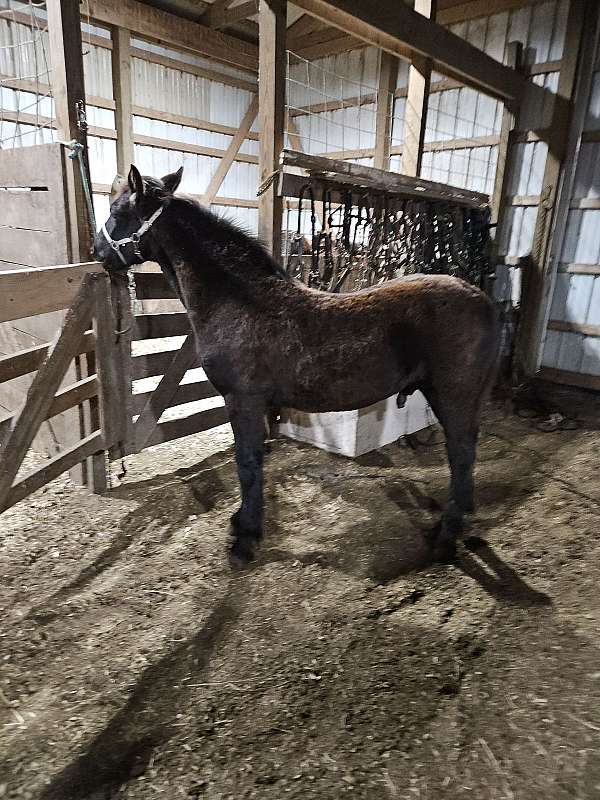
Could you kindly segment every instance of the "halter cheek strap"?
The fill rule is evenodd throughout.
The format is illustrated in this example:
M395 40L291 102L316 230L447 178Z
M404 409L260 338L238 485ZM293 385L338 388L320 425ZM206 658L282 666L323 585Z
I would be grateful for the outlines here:
M121 261L125 266L129 266L128 262L120 249L128 244L132 244L134 253L139 263L143 263L143 259L140 249L140 241L142 236L149 230L159 217L164 210L164 206L161 205L152 215L149 219L143 222L136 232L127 237L118 240L114 240L109 233L106 227L106 223L102 226L101 230L107 242L116 253Z

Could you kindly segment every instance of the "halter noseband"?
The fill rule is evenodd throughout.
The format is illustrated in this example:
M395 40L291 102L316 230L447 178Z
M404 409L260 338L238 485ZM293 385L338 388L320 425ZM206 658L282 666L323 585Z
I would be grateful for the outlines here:
M143 263L144 260L141 254L140 247L140 242L141 238L152 226L161 214L164 209L162 204L152 215L151 217L143 222L136 232L127 237L117 240L113 239L107 230L105 222L101 230L107 242L116 253L125 266L129 266L127 261L120 249L128 244L132 244L134 253L138 260L138 263Z

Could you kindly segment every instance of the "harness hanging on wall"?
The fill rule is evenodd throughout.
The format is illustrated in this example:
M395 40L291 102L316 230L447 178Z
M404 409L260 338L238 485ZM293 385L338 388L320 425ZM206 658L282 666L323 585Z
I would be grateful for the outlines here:
M414 274L447 274L460 277L475 285L484 287L490 275L490 212L488 207L473 208L437 200L399 198L385 193L335 188L336 197L342 195L341 202L332 203L332 190L319 181L321 189L320 209L318 214L315 188L309 178L299 194L296 232L288 232L288 245L286 249L286 266L288 272L311 287L333 292L358 290L398 276Z

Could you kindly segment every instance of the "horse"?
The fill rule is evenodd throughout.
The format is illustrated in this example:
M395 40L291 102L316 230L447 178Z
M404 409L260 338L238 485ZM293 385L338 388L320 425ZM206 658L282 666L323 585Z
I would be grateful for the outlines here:
M354 293L334 294L311 289L289 276L258 240L228 220L221 218L188 196L175 194L182 177L182 168L159 179L143 175L133 164L126 179L118 175L111 189L110 217L94 237L94 255L114 277L145 261L158 261L166 278L182 302L189 318L200 362L209 380L223 397L234 436L234 449L241 494L241 505L231 518L232 540L228 553L233 566L244 566L254 558L263 534L263 464L265 445L265 417L272 408L290 407L307 412L346 411L365 407L396 394L399 406L416 389L423 393L444 430L451 477L448 498L435 532L429 535L434 560L451 561L455 556L457 538L463 528L464 515L474 510L473 472L482 405L495 376L499 335L494 305L477 287L448 275L419 275L391 280Z

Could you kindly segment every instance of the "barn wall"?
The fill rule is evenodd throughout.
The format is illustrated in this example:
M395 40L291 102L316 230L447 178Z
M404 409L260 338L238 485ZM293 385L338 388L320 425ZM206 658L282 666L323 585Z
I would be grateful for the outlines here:
M421 177L477 191L492 193L496 171L497 147L503 112L502 104L470 88L464 87L435 91L435 85L444 77L434 72L428 106L424 154ZM525 63L536 72L531 81L548 89L549 93L543 105L527 96L517 126L522 132L550 126L553 108L552 96L558 84L557 61L561 60L569 5L568 0L549 0L544 2L451 25L450 30L497 59L504 59L507 44L515 40L523 43ZM531 251L534 229L547 149L543 141L518 144L510 164L509 207L504 227L498 234L499 263L497 267L496 292L499 298L511 297L516 304L520 295L520 270L510 265ZM309 66L292 63L290 105L295 107L377 92L379 54L373 47L316 60ZM344 149L350 151L373 147L375 142L375 103L331 112L293 117L304 149L314 155ZM393 110L391 170L402 171L402 157L393 151L401 149L404 139L405 94L408 80L408 65L401 61ZM372 166L372 159L351 151L348 160ZM466 138L471 146L463 146Z
M560 258L542 357L542 366L547 369L577 374L584 377L582 383L600 388L600 324L600 65L597 60L577 164L574 183L571 194L565 235Z
M194 74L194 67L210 69L215 65L205 59L133 38L132 45L156 57L170 60L174 64L167 66L137 57L132 60L132 104L156 111L156 118L133 115L133 134L170 142L168 148L153 144L135 144L134 159L143 172L158 176L184 165L183 191L202 196L221 158L190 152L197 146L225 151L242 120L253 95L251 91ZM56 140L56 132L51 128L53 106L51 98L41 96L49 92L47 63L49 58L48 33L35 34L39 41L35 46L24 44L32 38L31 28L6 16L0 16L0 75L12 78L37 76L40 94L0 85L0 137L3 147L24 146ZM116 172L116 138L114 112L105 106L113 100L110 50L97 42L98 37L110 46L110 33L105 29L82 22L82 31L89 131L88 139L95 208L98 219L106 218L108 211L108 189ZM212 206L253 230L257 230L257 205L255 193L258 182L258 142L247 138L239 151L249 159L234 162L217 195L228 202ZM174 124L161 118L164 112L231 127L231 135L202 129L194 125ZM256 77L219 64L218 72L256 85ZM5 111L39 115L40 119L15 122L3 117ZM25 4L0 0L0 8L8 6L22 12L28 8ZM42 28L46 15L40 10L38 14ZM94 104L95 97L104 103Z

